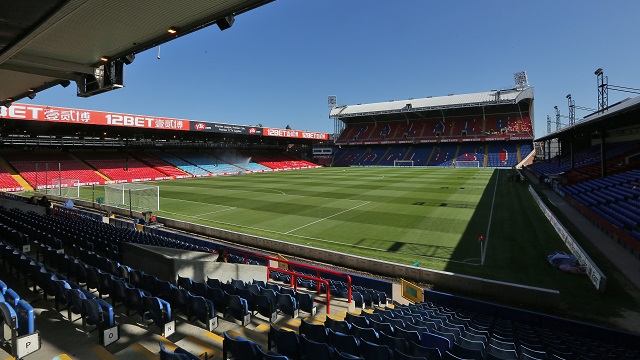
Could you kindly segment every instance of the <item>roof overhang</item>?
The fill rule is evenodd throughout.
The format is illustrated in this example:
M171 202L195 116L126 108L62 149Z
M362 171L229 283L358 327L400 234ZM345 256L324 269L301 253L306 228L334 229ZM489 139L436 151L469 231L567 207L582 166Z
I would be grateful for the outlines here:
M225 20L273 1L269 0L210 0L190 1L156 0L118 1L90 0L22 0L4 2L0 21L0 105L8 104L59 84L67 86L73 81L79 83L86 75L94 75L97 68L104 64L100 59L104 56L108 61L120 59L126 64L133 60L133 55L216 23L223 24ZM173 28L176 32L170 33L168 28Z
M624 100L609 107L600 112L589 115L582 119L578 120L573 124L534 140L535 141L544 141L567 136L577 130L585 129L591 127L596 128L607 125L607 122L613 118L635 111L640 112L640 96Z
M415 99L402 100L377 103L339 106L333 107L330 114L330 117L339 119L380 115L422 112L438 110L470 108L477 107L493 106L509 104L516 104L526 99L533 99L534 93L533 87L519 90L514 89L506 90L498 90L487 92Z

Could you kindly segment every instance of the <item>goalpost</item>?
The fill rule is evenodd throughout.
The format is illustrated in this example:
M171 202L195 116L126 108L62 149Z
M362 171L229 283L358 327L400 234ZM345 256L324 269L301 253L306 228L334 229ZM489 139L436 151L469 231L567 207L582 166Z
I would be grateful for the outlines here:
M394 167L413 167L414 165L414 161L412 160L394 160Z
M454 165L454 167L459 168L480 168L480 161L456 161Z
M48 192L53 195L69 198L80 198L80 187L81 181L78 179L61 178L51 179L51 181Z
M104 203L111 206L128 209L128 208L139 211L158 211L160 206L159 191L159 186L140 184L126 184L108 184L104 186L105 194Z

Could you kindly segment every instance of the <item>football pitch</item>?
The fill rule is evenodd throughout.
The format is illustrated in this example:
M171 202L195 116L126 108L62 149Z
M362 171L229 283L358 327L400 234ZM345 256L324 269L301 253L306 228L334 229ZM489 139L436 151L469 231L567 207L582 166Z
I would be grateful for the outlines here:
M397 263L453 272L484 278L558 290L567 311L577 316L607 322L638 306L628 289L614 274L615 267L582 238L577 238L609 278L607 293L598 293L586 277L563 273L549 266L546 256L556 251L567 251L566 247L532 199L527 183L510 181L513 170L432 168L353 168L326 168L156 182L160 187L160 210L157 215L250 234ZM90 188L83 188L81 195L90 200L92 196ZM483 253L477 239L480 235L484 236ZM102 191L96 187L95 196L102 196ZM596 314L591 314L594 307L602 309ZM571 229L574 236L580 232Z
M160 209L157 215L365 257L535 286L555 288L554 273L546 263L546 255L564 249L564 245L532 201L526 184L509 181L512 170L430 168L353 168L328 168L264 173L236 176L199 178L160 182ZM478 238L481 234L484 238L482 252Z

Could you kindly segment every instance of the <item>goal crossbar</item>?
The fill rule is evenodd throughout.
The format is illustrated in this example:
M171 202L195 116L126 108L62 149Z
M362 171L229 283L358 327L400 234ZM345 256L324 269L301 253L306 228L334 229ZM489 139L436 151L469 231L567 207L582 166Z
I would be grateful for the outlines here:
M480 168L480 161L456 161L454 165L457 168L463 168L461 167L470 168Z
M107 205L123 208L129 208L141 211L159 210L160 208L159 186L153 185L123 183L125 184L108 184L104 186L105 193L104 202Z
M47 192L58 196L72 198L80 198L80 190L81 182L79 179L61 178L56 178L51 180L49 186L47 186Z
M413 167L414 165L414 161L412 160L394 160L394 167Z

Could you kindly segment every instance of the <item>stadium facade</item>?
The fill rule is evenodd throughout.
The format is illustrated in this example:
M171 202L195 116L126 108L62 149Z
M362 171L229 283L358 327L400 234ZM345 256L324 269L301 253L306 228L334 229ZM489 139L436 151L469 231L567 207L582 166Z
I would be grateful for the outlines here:
M248 125L228 124L153 116L15 103L8 107L0 106L0 124L2 131L0 137L2 159L0 189L7 191L16 191L90 185L164 180L183 178L284 170L317 167L309 161L312 143L329 139L326 133Z
M533 152L533 115L534 89L530 87L517 88L484 92L392 101L377 103L336 106L331 109L330 116L334 121L336 150L331 163L336 166L467 166L487 168L513 167L528 159Z

